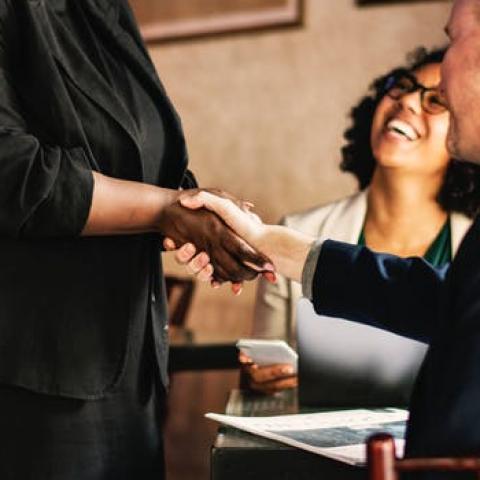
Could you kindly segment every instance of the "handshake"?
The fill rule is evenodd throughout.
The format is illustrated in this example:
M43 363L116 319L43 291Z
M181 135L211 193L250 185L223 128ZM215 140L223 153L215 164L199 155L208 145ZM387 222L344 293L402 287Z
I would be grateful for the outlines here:
M164 236L164 247L168 250L178 249L176 257L179 262L188 265L190 269L200 280L211 281L214 288L224 282L232 282L233 293L240 293L242 281L254 279L260 274L270 281L275 281L275 271L295 280L300 280L304 263L311 245L314 239L308 236L281 226L263 224L259 217L251 212L252 204L238 200L226 193L214 190L196 190L180 191L177 200L163 210L159 222L159 229Z

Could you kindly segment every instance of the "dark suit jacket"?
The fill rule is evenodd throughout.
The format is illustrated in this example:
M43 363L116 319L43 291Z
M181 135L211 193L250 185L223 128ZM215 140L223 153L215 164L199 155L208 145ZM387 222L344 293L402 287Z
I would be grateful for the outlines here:
M416 456L464 454L478 454L480 450L480 220L477 219L467 234L449 270L437 271L419 258L403 259L389 255L375 254L366 248L328 241L322 247L313 284L315 310L319 313L343 317L381 326L401 334L430 341L430 347L416 382L410 410L411 414L407 434L407 454Z
M83 238L78 237L88 216L92 192L92 170L101 170L92 150L99 145L111 150L113 158L123 157L101 172L114 177L143 181L143 166L134 130L125 108L95 69L91 68L82 52L58 19L65 7L64 0L0 0L0 383L22 386L40 392L84 399L100 397L113 390L121 377L131 342L148 317L152 317L157 357L166 382L166 318L164 294L159 262L159 239L153 235ZM180 122L156 74L140 38L126 0L78 0L85 3L94 20L94 27L141 80L161 109L167 140L166 162L162 166L160 186L176 188L189 177L186 173L187 156ZM98 122L98 137L86 138L84 122Z

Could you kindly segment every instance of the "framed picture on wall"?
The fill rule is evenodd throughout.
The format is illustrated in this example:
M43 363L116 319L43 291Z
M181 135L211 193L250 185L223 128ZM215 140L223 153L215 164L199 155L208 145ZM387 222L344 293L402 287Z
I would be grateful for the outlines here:
M361 6L362 5L368 5L389 4L404 3L423 2L444 1L451 1L449 0L356 0L356 3Z
M142 34L147 42L164 41L215 34L287 26L300 25L302 21L302 0L129 0L140 26Z

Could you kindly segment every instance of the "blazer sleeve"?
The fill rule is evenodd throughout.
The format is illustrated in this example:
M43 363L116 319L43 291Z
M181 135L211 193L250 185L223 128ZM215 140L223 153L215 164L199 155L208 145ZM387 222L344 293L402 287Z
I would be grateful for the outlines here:
M191 171L187 169L184 174L181 184L181 188L186 190L189 189L193 189L198 188L199 185L195 176Z
M0 235L11 237L41 237L78 235L83 228L89 213L93 189L93 177L88 159L82 147L67 148L57 145L48 145L41 142L32 131L20 104L12 67L13 63L22 61L17 50L17 41L18 33L11 3L4 0L0 4L0 185Z
M428 342L434 332L439 316L446 275L448 267L436 269L421 258L401 258L391 255L374 253L366 247L327 240L322 244L312 284L313 301L316 313L353 320L387 329L396 333L409 337Z

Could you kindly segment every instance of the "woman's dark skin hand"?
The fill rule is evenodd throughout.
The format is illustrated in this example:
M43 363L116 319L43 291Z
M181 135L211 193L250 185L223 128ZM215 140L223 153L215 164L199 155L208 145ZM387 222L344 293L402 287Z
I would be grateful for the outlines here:
M193 210L183 207L180 203L180 198L196 194L199 190L179 192L179 198L163 209L158 219L158 229L162 234L170 239L177 245L183 245L189 243L195 245L197 251L206 253L214 270L213 279L219 283L227 281L239 283L245 280L252 280L261 272L269 269L270 260L264 255L257 252L226 225L223 220L214 213L206 209ZM208 190L216 195L228 198L241 207L245 207L242 202L223 192L216 190Z

